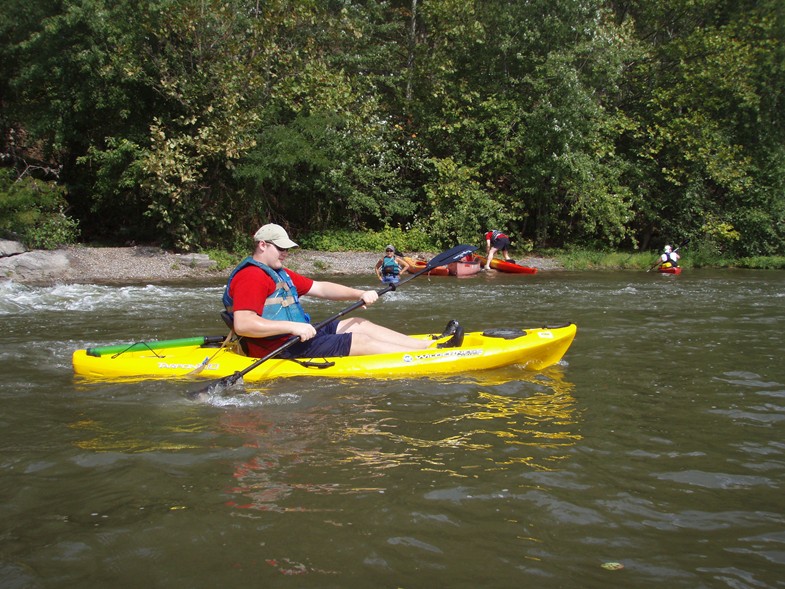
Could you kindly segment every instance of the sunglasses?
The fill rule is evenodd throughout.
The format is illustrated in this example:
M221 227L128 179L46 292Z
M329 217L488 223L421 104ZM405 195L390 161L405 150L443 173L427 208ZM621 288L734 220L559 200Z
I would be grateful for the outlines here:
M291 248L283 248L278 246L274 243L270 241L269 241L265 243L268 243L272 245L280 252L285 252L289 250Z

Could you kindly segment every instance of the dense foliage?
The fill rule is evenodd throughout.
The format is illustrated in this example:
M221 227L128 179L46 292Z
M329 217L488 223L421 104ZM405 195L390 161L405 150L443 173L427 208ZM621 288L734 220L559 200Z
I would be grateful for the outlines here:
M154 241L183 250L240 244L264 221L282 222L298 235L396 227L431 235L439 243L476 242L487 228L506 228L518 248L554 246L648 248L691 237L693 244L732 257L785 253L785 9L780 1L666 0L607 2L596 0L163 0L6 0L0 19L0 117L3 162L18 172L33 163L57 169L71 216L87 240Z
M52 249L73 243L79 236L78 223L63 212L67 204L63 194L63 189L54 183L41 181L27 175L17 178L11 169L0 169L0 237L12 238L21 242L30 249Z

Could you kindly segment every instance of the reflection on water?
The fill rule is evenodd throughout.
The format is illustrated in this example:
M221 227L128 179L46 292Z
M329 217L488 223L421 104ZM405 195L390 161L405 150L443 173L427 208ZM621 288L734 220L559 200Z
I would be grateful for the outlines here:
M159 440L150 437L154 429L139 428L139 424L133 424L127 429L123 431L90 418L85 418L69 424L70 428L88 437L79 439L73 443L78 448L98 452L117 452L130 453L164 451L175 451L198 447L192 443L180 443L165 439ZM170 433L191 433L205 426L201 424L191 428L181 425L174 425L167 428Z
M275 421L268 412L255 408L233 407L221 416L223 431L241 436L244 448L254 448L254 455L237 464L234 471L235 485L230 492L237 496L228 503L234 507L267 511L293 511L312 510L292 497L299 492L314 494L354 494L385 491L390 480L404 479L412 473L430 472L446 477L481 478L494 471L529 469L549 470L567 458L564 450L580 440L577 421L579 416L571 385L558 366L545 373L515 372L516 381L501 381L499 373L485 383L463 384L461 394L439 397L430 405L428 413L415 417L408 413L403 419L392 406L402 401L385 393L372 395L361 385L345 382L343 395L328 406L315 405L301 412L287 412L282 421ZM313 481L315 471L335 473L324 481ZM344 481L342 473L351 472L350 482Z

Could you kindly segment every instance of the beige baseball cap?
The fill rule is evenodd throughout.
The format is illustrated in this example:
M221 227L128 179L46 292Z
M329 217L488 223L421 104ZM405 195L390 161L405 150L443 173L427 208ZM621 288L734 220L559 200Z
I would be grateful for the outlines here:
M298 244L292 241L285 230L280 225L274 224L266 224L257 230L254 236L254 240L257 242L262 241L269 242L281 248L289 248L298 247Z

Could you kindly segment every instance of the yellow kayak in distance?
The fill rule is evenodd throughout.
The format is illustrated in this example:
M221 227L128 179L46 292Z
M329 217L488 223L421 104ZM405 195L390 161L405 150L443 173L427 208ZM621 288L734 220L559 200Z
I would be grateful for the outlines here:
M490 329L483 332L466 332L461 347L422 350L373 355L304 359L289 359L271 358L243 376L246 383L280 378L309 376L347 378L371 378L412 377L451 374L491 369L511 365L520 365L531 370L541 370L560 361L572 343L578 328L571 323L555 327L544 327L525 329ZM233 346L220 347L214 338L186 338L179 340L164 340L76 350L72 355L74 374L89 379L112 379L135 380L197 377L211 379L223 378L244 370L258 360L233 351ZM415 338L432 339L434 334L413 335Z

